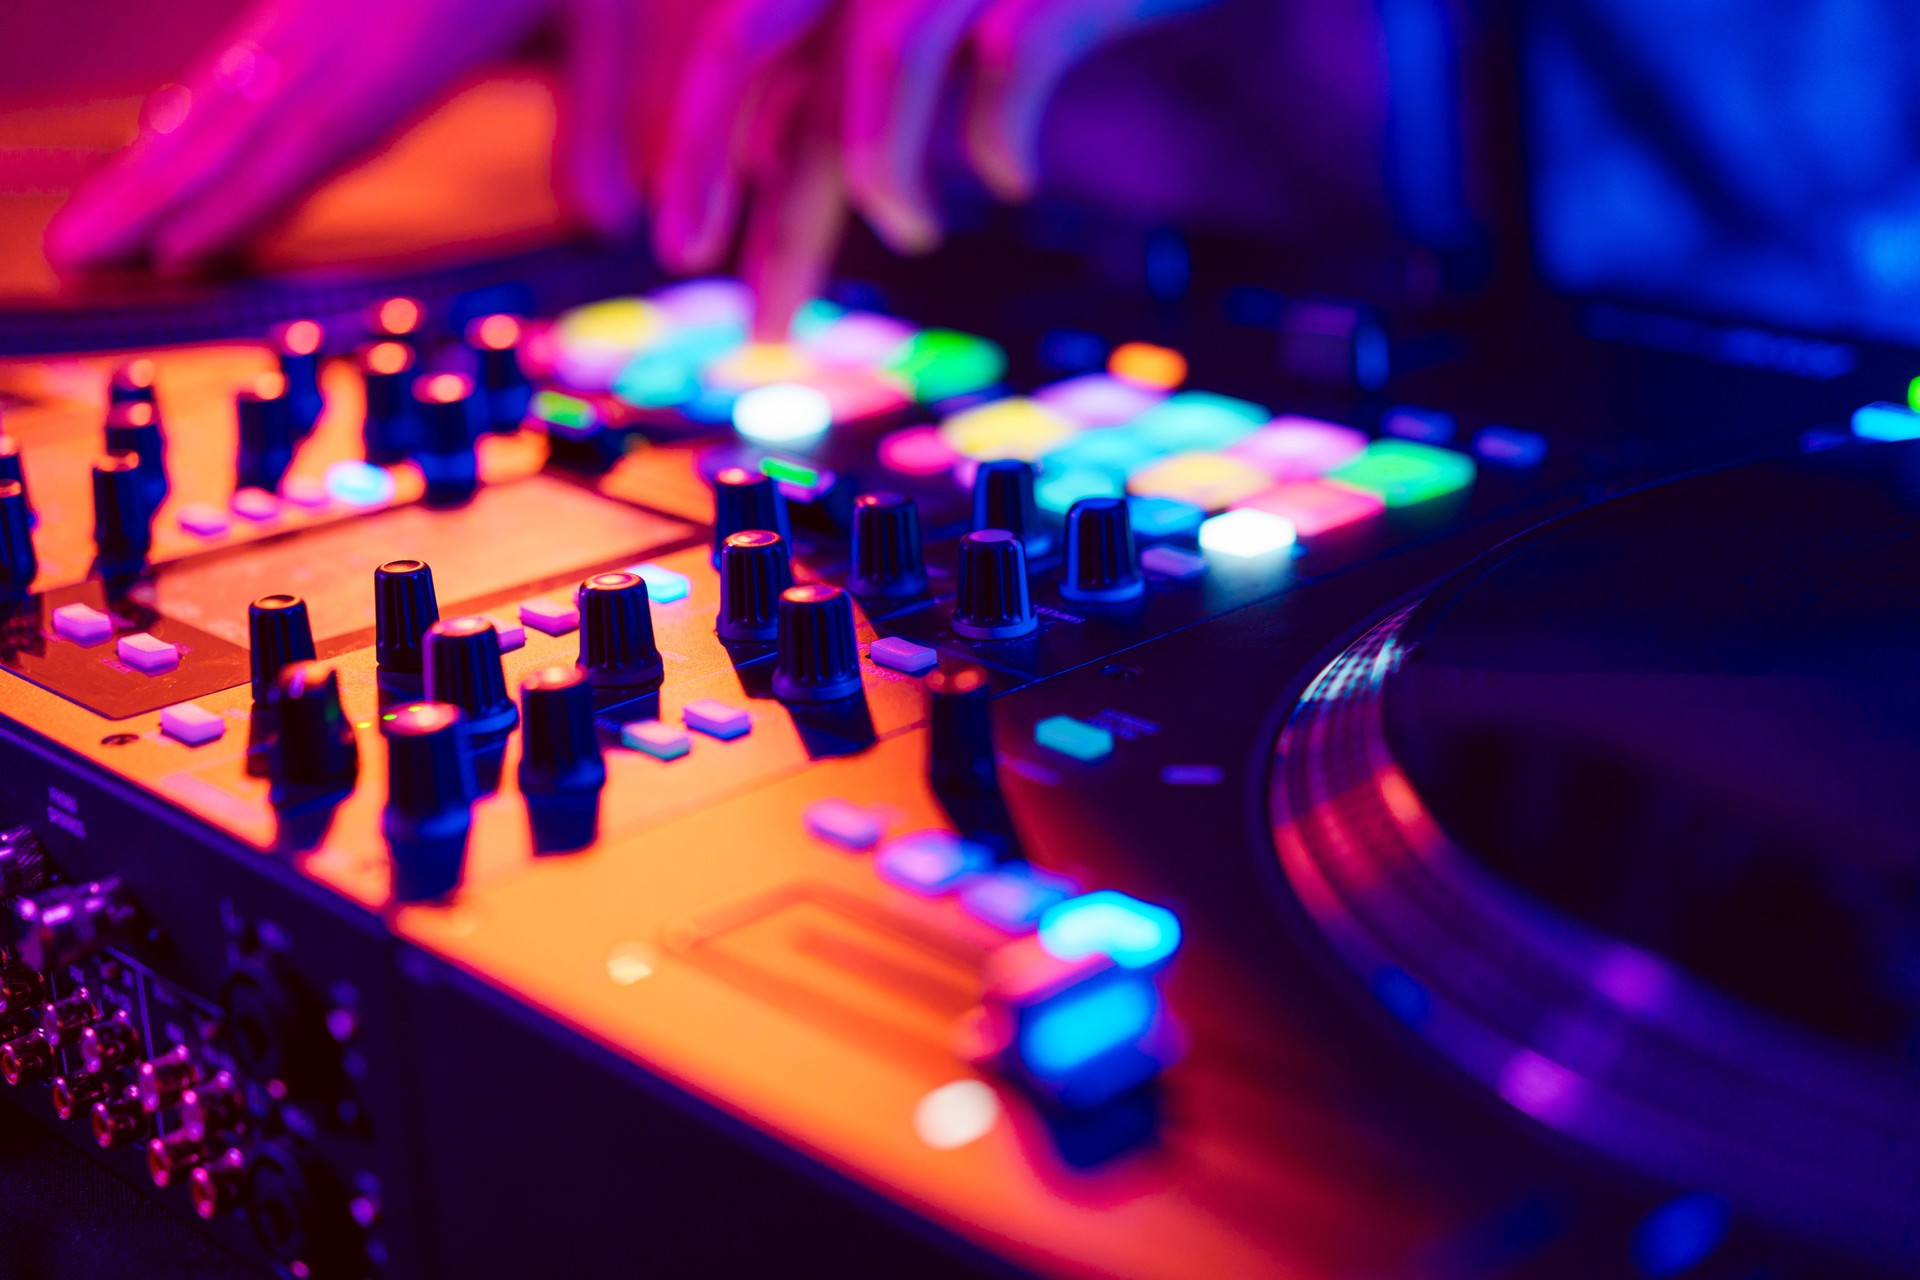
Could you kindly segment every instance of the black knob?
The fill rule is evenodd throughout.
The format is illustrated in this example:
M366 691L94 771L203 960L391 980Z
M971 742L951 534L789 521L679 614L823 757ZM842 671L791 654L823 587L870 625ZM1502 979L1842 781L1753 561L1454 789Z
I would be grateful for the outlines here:
M292 462L299 439L299 431L285 376L270 374L257 378L253 386L235 395L239 442L236 467L236 487L277 491Z
M388 800L383 816L383 830L390 847L394 897L403 902L442 898L459 886L471 823L470 807L477 790L471 756L460 709L449 704L425 702L402 707L381 722L388 752Z
M351 790L358 776L358 751L353 726L343 709L337 672L330 666L315 661L297 661L283 667L273 683L269 699L274 734L269 750L272 799L277 805Z
M420 420L413 392L416 373L414 352L404 342L384 341L362 348L357 361L365 389L366 413L363 428L364 455L367 461L381 466L408 459L420 440Z
M307 605L301 597L289 594L273 594L254 600L249 607L252 695L256 703L266 703L276 679L287 664L315 659L316 651Z
M1066 577L1059 590L1064 599L1090 603L1113 603L1137 598L1144 593L1144 583L1131 526L1128 504L1124 498L1100 497L1079 500L1070 508L1067 519L1066 544Z
M422 561L402 558L377 567L374 576L374 606L376 630L376 656L380 674L407 682L421 676L424 670L424 634L440 618L431 569Z
M147 502L137 456L122 452L108 455L94 463L92 474L97 562L102 574L110 576L136 571L145 565L152 542L151 527L153 512Z
M793 583L787 544L779 533L760 529L736 532L727 538L720 554L721 601L716 630L721 639L731 641L762 642L775 640L779 632L780 595Z
M50 873L44 844L30 827L20 826L0 832L0 898L13 897L39 889L49 880Z
M717 567L726 539L734 533L749 530L769 530L789 539L790 529L784 497L773 479L762 472L742 467L727 467L718 472L714 478L715 504L713 559Z
M38 565L31 527L31 512L24 488L16 481L0 481L0 596L17 598L28 593L37 574Z
M1023 543L1007 530L989 529L969 533L960 540L957 574L957 589L952 622L955 632L968 638L987 640L1012 638L1031 634L1038 626L1030 598Z
M852 531L852 564L847 585L855 595L894 599L915 596L926 590L927 576L923 558L918 510L914 500L897 493L883 492L862 495L855 500Z
M87 957L131 923L136 911L117 877L111 877L98 881L53 887L17 901L15 908L17 955L22 962L41 973L65 967Z
M21 451L18 441L8 436L0 435L0 481L7 481L20 484L24 495L26 487ZM30 516L32 512L30 496L28 505ZM37 525L37 516L32 521Z
M476 439L480 431L480 406L470 379L458 373L443 373L416 381L414 393L420 416L420 440L414 458L426 482L426 501L432 505L457 505L471 498L478 486Z
M815 702L847 698L862 690L851 596L836 586L816 584L791 587L781 593L779 604L779 641L773 687L776 696L787 701Z
M1042 560L1053 550L1053 535L1042 525L1035 497L1035 469L1031 463L1015 459L1001 459L979 463L973 487L972 526L975 531L994 529L1006 530L1022 540L1028 560Z
M275 336L275 345L280 373L284 379L293 422L299 439L311 433L325 406L319 384L320 350L325 333L317 321L297 320L280 327Z
M476 749L497 744L519 721L518 709L509 695L505 679L498 633L493 623L485 618L468 616L442 620L432 625L426 635L425 691L429 700L459 706Z
M595 729L592 687L579 667L555 666L537 671L521 684L524 724L518 776L521 791L528 794L551 795L593 792L605 785L606 769Z
M595 689L641 691L658 685L664 677L664 664L656 644L650 608L650 596L643 580L629 572L610 572L590 578L579 587L579 664L585 671L589 682Z
M107 453L130 452L136 455L148 506L156 512L170 491L165 458L166 449L163 431L157 410L151 402L133 401L111 407L105 424L105 444Z
M1019 855L1019 842L999 787L996 750L990 712L990 685L988 673L978 665L964 664L936 669L923 680L929 696L929 742L928 775L930 787L962 836L993 849L999 859Z
M485 429L494 433L511 433L517 430L525 418L532 399L532 386L520 362L520 345L525 326L517 316L496 314L477 319L468 326L466 338L476 357L479 373L479 389L485 401Z
M109 386L109 406L135 402L155 404L155 370L151 360L137 359L117 366L111 376Z

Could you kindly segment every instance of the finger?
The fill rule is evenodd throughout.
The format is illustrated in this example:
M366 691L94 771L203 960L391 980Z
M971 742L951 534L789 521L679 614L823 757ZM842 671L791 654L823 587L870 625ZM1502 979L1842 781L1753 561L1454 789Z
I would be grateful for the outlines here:
M155 224L170 210L225 174L250 133L272 123L316 81L326 79L338 48L335 23L316 19L313 6L272 5L261 6L242 20L235 34L180 84L158 91L146 106L142 129L132 145L78 191L48 229L48 251L57 266L87 266L125 259L144 250Z
M640 42L638 7L627 0L574 0L569 9L568 54L569 73L561 100L555 151L556 180L564 201L587 226L611 239L630 231L639 219L641 203L632 165L638 148L630 112L630 83Z
M845 181L854 204L897 252L924 253L937 243L940 229L935 204L927 189L927 163L936 115L957 54L984 0L854 0L852 21L848 25Z
M1028 198L1037 186L1039 137L1047 106L1068 71L1096 48L1129 28L1157 18L1202 7L1212 0L993 0L974 30L975 74L965 127L965 140L970 162L985 183L1001 198L1016 201Z
M755 295L754 340L787 341L795 311L820 293L844 232L847 209L840 164L836 87L831 76L805 68L788 68L783 83L770 85L765 107L756 122L753 198L742 248L741 272Z
M739 205L740 160L758 80L777 57L812 32L832 0L724 0L702 23L669 127L658 184L660 210L655 225L656 250L664 261L682 272L712 269L724 251Z

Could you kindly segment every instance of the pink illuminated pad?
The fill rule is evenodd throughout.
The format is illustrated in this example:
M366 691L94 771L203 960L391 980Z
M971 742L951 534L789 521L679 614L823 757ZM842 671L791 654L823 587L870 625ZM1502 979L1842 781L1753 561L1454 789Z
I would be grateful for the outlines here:
M897 473L915 476L937 475L948 472L962 456L945 441L935 426L917 426L894 432L882 438L878 447L878 456L884 466Z
M579 625L579 613L577 607L569 602L546 600L534 600L520 604L518 612L520 621L526 626L550 635L558 636L573 630Z
M1240 508L1256 508L1292 521L1299 538L1308 539L1362 524L1381 515L1386 506L1378 495L1322 480L1308 480L1280 484L1235 505Z
M1226 453L1265 472L1277 481L1312 480L1359 455L1367 447L1367 435L1357 430L1321 420L1284 414L1228 449Z
M142 632L120 638L117 643L117 654L120 659L136 669L149 674L171 669L179 664L181 653L177 646L146 633Z

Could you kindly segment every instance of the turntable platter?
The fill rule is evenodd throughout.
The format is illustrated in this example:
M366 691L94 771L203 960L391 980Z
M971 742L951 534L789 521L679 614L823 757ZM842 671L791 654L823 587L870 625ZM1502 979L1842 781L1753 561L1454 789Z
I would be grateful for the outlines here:
M1367 632L1312 681L1280 736L1269 793L1276 846L1298 899L1380 1003L1519 1111L1664 1179L1724 1196L1772 1221L1885 1258L1909 1258L1920 1187L1920 836L1920 444L1854 447L1694 476L1593 506L1503 545Z

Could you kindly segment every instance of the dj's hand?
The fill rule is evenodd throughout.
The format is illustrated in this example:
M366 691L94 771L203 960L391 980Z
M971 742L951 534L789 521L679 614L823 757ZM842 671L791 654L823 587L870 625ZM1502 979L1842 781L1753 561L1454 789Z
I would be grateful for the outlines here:
M56 267L93 268L147 257L164 270L182 268L232 248L335 171L372 148L464 74L507 53L548 20L559 24L568 56L554 166L563 199L582 222L609 235L631 229L641 211L637 180L650 133L669 104L676 65L702 0L262 0L184 81L149 100L139 136L130 147L77 192L49 228L45 248Z
M991 190L1011 201L1029 196L1035 186L1039 128L1049 100L1064 74L1095 47L1159 17L1201 7L1212 0L718 0L699 26L654 184L660 202L654 240L662 261L685 272L718 267L745 209L741 270L760 298L756 328L764 338L782 337L793 310L818 288L834 253L848 206L862 214L899 253L923 253L937 245L942 231L928 173L939 105L954 90L963 101L966 161Z

